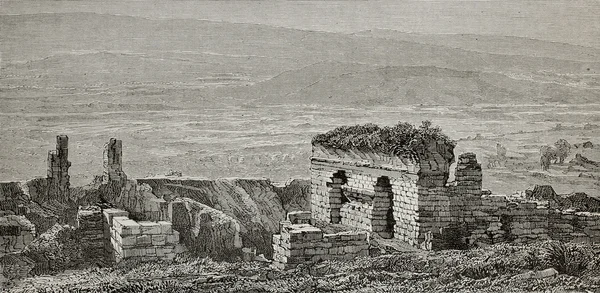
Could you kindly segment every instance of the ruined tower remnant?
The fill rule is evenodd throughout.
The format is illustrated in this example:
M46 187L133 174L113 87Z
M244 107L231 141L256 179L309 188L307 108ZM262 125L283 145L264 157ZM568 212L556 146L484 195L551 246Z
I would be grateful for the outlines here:
M111 138L108 143L105 144L103 160L104 171L103 178L103 182L107 183L113 181L121 181L126 179L126 176L122 169L122 141L114 138Z
M70 192L70 178L68 170L71 164L68 160L68 136L64 135L59 135L57 138L56 150L52 150L48 152L48 166L47 175L48 191L47 193L48 199L56 199L62 202L69 198Z
M456 184L455 193L462 195L469 195L480 196L482 189L482 172L481 165L477 161L475 153L464 153L459 156L455 173L455 180Z

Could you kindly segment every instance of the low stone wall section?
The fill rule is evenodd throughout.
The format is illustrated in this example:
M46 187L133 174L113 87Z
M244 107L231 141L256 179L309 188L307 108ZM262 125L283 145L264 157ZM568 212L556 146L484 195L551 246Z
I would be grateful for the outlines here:
M419 209L418 201L419 197L416 176L412 177L405 176L398 178L393 178L391 184L392 184L393 200L393 217L395 221L394 230L394 238L404 241L412 245L416 245L419 234L419 227L420 223L417 222Z
M551 238L557 240L600 244L600 213L580 212L573 210L560 211L558 210L552 210L549 214L548 223L549 233Z
M302 263L326 260L341 259L349 260L359 257L368 256L369 242L369 234L366 232L344 232L333 234L324 234L322 230L309 224L292 224L286 221L282 224L280 234L273 235L274 262L275 267L282 269L291 269Z
M110 242L107 248L110 259L116 263L121 261L130 259L149 260L155 259L170 260L174 259L176 252L180 251L179 240L179 233L172 229L172 222L162 221L155 222L145 221L135 221L126 216L126 212L121 210L113 209L103 211L109 228Z
M81 243L84 261L91 263L103 263L106 261L107 255L105 248L104 217L101 208L97 206L90 206L86 207L79 207L77 218L77 228Z

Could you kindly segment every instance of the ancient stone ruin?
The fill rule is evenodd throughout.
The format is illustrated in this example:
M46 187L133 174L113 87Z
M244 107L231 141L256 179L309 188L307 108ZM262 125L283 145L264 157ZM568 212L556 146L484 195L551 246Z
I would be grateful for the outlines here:
M35 179L23 183L15 182L0 183L0 256L16 254L28 264L32 262L27 257L19 254L41 233L36 233L36 226L43 227L43 232L59 220L57 215L50 221L46 218L30 211L31 207L38 209L41 204L57 213L68 213L72 206L86 201L88 205L80 206L74 215L76 227L74 235L81 247L82 259L84 263L106 266L128 259L150 260L155 259L172 260L177 252L186 250L179 244L179 233L172 226L165 201L153 195L146 199L147 193L151 189L148 185L139 184L134 180L128 180L122 169L122 141L113 138L105 145L103 162L104 171L98 186L94 186L89 193L80 193L72 196L69 180L68 137L60 134L57 138L57 148L48 152L48 170L46 178ZM135 214L135 220L129 217L130 213L125 208ZM58 215L65 217L60 221L68 221L68 215ZM45 268L35 268L44 273ZM36 220L35 226L28 219ZM37 212L51 214L42 210ZM63 230L57 226L56 231ZM45 263L40 265L49 266Z
M37 259L42 253L30 255L35 261L21 253L41 238L54 240L61 233L77 240L83 263L104 266L127 260L172 260L178 252L187 251L195 255L234 260L239 256L252 260L272 257L275 267L282 269L293 268L305 262L362 257L368 256L372 240L381 238L401 242L423 250L456 249L505 242L528 242L548 239L595 243L600 243L600 201L584 194L559 196L548 186L540 186L520 196L495 195L482 191L482 169L474 153L460 154L455 162L454 142L427 125L417 128L403 124L390 129L371 125L355 128L344 128L315 138L312 143L310 201L307 205L308 191L296 190L292 197L302 198L284 201L283 189L262 181L237 180L233 186L222 180L213 181L188 177L128 179L123 169L122 142L112 137L105 146L103 156L103 173L88 186L72 188L69 182L68 136L58 136L56 150L48 152L48 176L23 182L0 182L0 256L11 261L17 259L27 268L44 273L53 260ZM311 211L289 212L291 203ZM264 257L255 256L258 248ZM39 236L48 231L53 235Z
M66 201L70 196L70 182L69 169L72 163L68 161L68 136L64 135L57 136L56 149L48 152L48 158L47 183L48 187L47 192L47 197L56 199L60 201Z
M0 255L20 251L33 240L36 234L34 225L23 216L10 215L0 217Z
M122 169L122 141L114 138L111 138L108 143L106 143L104 147L103 160L104 173L103 174L103 182L107 183L111 181L120 181L128 179Z
M451 166L454 162L454 144L445 139L430 139L412 142L413 149L404 145L400 152L379 151L372 148L334 147L324 144L314 143L311 161L311 215L315 220L329 224L342 224L349 229L358 229L378 235L383 238L394 238L421 249L456 249L503 242L527 242L550 239L600 243L600 214L550 208L547 201L486 194L482 193L482 169L473 153L460 154L454 170L454 181L449 181ZM302 260L329 259L331 254L326 248L332 247L325 236L306 219L298 223L283 222L280 235L275 235L273 240L277 255L275 261L281 263L280 267L292 267ZM361 240L346 236L348 251L357 251ZM378 134L366 132L365 136Z
M293 268L302 263L311 262L340 259L350 260L355 258L368 256L369 252L369 234L365 231L352 231L330 234L326 234L320 229L312 225L311 212L292 212L287 214L287 220L280 223L280 234L273 235L273 241L274 253L273 258L275 267L281 269L288 269Z

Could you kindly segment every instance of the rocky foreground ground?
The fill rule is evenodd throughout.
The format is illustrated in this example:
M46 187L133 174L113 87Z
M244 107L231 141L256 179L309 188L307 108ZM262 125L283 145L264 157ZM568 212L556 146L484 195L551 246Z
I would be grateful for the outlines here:
M56 276L41 276L4 284L6 292L229 292L439 292L600 292L600 262L599 247L577 244L564 244L556 242L546 242L527 245L504 244L464 251L453 251L427 252L423 251L401 252L357 259L353 261L337 261L303 265L294 270L284 272L273 269L265 262L240 262L228 263L182 256L171 263L123 263L113 268L95 268L79 271L65 272Z

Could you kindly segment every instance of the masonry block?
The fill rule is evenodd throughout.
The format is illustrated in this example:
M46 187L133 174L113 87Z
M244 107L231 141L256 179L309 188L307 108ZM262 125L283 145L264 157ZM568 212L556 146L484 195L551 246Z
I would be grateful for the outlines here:
M116 217L123 217L127 218L130 214L128 212L123 210L111 208L107 208L109 209L103 209L103 215L105 219L105 223L109 224L107 225L109 226L113 226L113 218Z
M142 221L138 222L140 228L141 234L147 234L154 235L161 234L162 229L160 223L156 222L155 222Z

